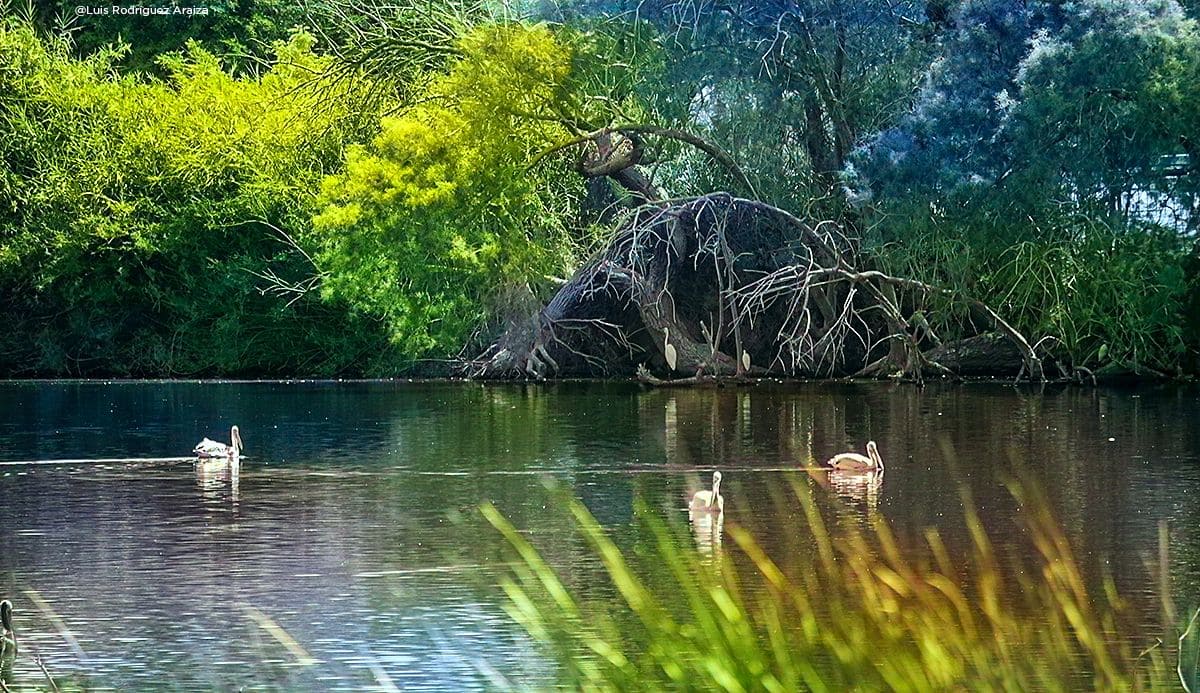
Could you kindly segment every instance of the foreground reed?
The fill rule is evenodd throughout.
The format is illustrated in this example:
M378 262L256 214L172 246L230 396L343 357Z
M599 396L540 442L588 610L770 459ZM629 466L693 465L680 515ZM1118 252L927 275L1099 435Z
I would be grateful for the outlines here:
M740 553L740 573L728 558L714 564L696 552L673 526L652 512L639 512L652 539L647 551L621 552L579 500L566 501L578 529L605 567L615 598L585 600L493 505L483 506L484 517L507 539L514 565L504 584L509 614L543 645L558 664L563 685L579 690L862 691L1136 691L1179 690L1188 656L1179 658L1176 643L1195 659L1196 638L1164 638L1141 643L1110 580L1095 595L1088 589L1068 542L1038 492L1015 482L1009 488L1024 509L1021 519L1034 548L1026 558L997 553L967 498L965 520L971 536L970 555L952 558L938 533L928 530L919 549L902 550L887 523L875 522L870 530L830 531L807 484L791 485L807 519L794 528L816 547L810 559L784 569L748 531L731 523L725 526Z

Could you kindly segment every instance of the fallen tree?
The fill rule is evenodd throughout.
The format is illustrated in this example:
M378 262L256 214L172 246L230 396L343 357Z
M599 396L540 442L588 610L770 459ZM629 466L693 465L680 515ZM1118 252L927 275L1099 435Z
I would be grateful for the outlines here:
M468 375L479 378L539 378L577 376L630 376L640 371L644 380L760 375L798 377L897 376L920 380L930 374L1000 374L1044 380L1043 364L1031 343L984 303L925 283L867 268L857 245L834 221L810 222L764 202L723 192L667 201L637 166L642 159L640 135L672 137L700 147L749 189L749 181L717 146L684 133L641 125L591 132L566 144L584 146L577 169L583 176L608 176L630 191L639 204L623 217L610 244L572 275L547 305L526 322L513 326L468 366ZM933 300L956 302L988 336L944 343L924 308Z

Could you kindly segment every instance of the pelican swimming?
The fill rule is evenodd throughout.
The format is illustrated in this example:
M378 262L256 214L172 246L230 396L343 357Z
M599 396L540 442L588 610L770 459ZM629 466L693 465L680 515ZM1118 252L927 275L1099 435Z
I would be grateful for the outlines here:
M712 491L704 490L696 492L691 501L690 510L695 511L703 511L723 513L723 498L719 493L719 487L722 479L722 475L720 471L713 472L713 482Z
M243 447L238 426L234 425L231 429L231 444L227 445L223 443L205 438L194 447L193 452L200 458L220 458L237 459Z
M16 652L17 647L15 631L13 627L13 604L6 599L0 602L0 625L2 625L2 630L0 630L0 652L5 652L11 647L12 653Z
M874 441L869 441L867 445L867 456L852 452L839 454L831 458L826 462L827 466L839 471L866 472L883 471L884 465Z

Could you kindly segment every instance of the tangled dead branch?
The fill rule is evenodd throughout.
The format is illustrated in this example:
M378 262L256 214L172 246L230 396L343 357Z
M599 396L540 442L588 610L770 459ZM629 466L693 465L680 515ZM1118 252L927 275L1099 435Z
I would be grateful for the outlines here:
M606 249L580 268L533 320L511 329L471 364L470 375L485 378L633 375L640 366L665 377L737 376L749 373L798 377L889 375L921 380L925 375L964 373L963 362L986 372L989 359L997 365L995 375L1005 374L1015 351L1021 378L1044 379L1042 363L1029 341L983 302L917 281L859 267L857 246L832 222L810 223L774 206L722 192L690 199L642 204L629 214ZM936 296L959 302L1000 337L974 343L964 340L948 347L920 308Z

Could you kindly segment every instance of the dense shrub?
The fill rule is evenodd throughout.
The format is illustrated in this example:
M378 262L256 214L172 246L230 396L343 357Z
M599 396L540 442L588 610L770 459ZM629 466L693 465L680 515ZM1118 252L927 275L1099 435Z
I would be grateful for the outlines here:
M569 107L573 82L574 52L542 25L496 24L477 27L464 35L456 46L459 56L427 86L423 100L396 116L383 119L381 131L368 145L349 148L345 172L326 179L321 199L325 206L314 222L319 261L327 270L326 295L343 297L361 310L382 316L393 339L405 353L422 356L451 354L461 348L490 315L502 310L496 297L513 295L505 288L545 285L547 275L563 275L577 258L576 243L568 226L582 191L582 179L553 167L527 168L534 155L570 135L554 116Z
M224 72L215 56L196 46L160 62L169 76L162 80L119 76L113 68L121 50L108 48L85 59L72 58L67 41L38 35L30 25L8 17L0 27L0 314L7 327L0 339L0 374L135 375L317 373L357 372L378 367L357 355L383 356L387 345L377 324L307 295L292 303L259 289L267 284L258 274L308 278L313 268L262 221L295 235L308 226L318 181L340 160L343 142L360 135L359 116L345 108L337 92L326 92L318 105L301 98L303 84L324 65L311 51L312 38L302 32L276 47L275 65L258 78L235 78Z

